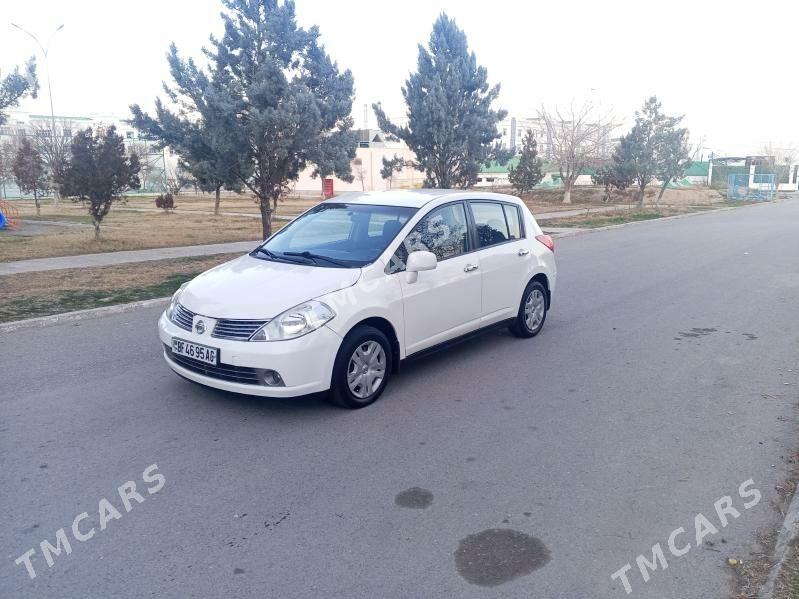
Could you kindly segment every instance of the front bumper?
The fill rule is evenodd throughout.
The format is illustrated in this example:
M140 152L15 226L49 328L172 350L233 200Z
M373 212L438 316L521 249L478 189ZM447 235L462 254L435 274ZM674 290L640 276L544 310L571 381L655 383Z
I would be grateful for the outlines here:
M271 342L253 342L218 339L207 333L201 335L176 326L162 314L158 322L159 338L164 345L171 347L172 338L176 337L203 345L218 348L220 365L245 368L270 369L279 373L286 385L281 387L237 382L206 375L184 366L171 358L168 351L164 349L164 358L171 369L183 377L209 387L237 393L269 397L292 397L329 390L334 361L342 340L340 336L326 326L297 339Z

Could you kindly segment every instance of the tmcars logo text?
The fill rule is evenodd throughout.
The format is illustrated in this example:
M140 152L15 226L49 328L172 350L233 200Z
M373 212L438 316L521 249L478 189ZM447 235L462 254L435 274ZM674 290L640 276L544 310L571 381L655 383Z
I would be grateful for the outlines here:
M117 490L122 506L126 514L132 510L134 500L137 504L145 502L144 491L148 495L153 495L162 489L165 483L165 477L159 472L157 464L152 464L142 471L142 481L146 486L139 492L135 481L129 480L120 485ZM68 555L72 553L72 545L65 526L57 530L55 534L55 546L48 540L41 541L38 547L49 568L54 565L54 556L59 556L62 552ZM72 538L78 542L86 542L95 536L96 530L94 526L87 529L84 522L90 518L88 512L82 512L73 519L70 529ZM102 497L98 503L97 513L99 517L99 530L104 531L111 520L120 519L123 514L107 499ZM31 548L16 559L14 563L18 565L24 565L30 578L33 579L37 576L32 559L36 554L35 548Z
M651 551L651 560L642 554L636 557L635 562L644 583L648 582L651 577L650 571L654 573L659 567L664 570L668 568L668 562L663 548L660 542L653 544ZM668 552L674 557L681 557L688 553L692 547L691 542L685 538L689 533L681 526L671 531L668 537L667 544ZM721 528L727 527L731 519L737 519L742 513L734 507L733 499L728 495L721 498L714 503L715 515ZM716 534L720 531L710 519L699 513L694 517L693 536L687 537L695 541L695 547L702 547L704 537ZM761 492L754 485L754 481L750 478L739 485L738 494L741 500L743 509L747 510L757 505L761 499ZM632 564L628 563L611 575L611 579L621 581L627 594L632 593L632 586L627 574L632 568Z

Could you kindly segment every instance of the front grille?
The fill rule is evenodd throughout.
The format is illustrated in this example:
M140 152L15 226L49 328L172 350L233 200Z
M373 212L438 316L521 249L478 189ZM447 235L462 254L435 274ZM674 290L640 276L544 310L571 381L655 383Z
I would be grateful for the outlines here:
M243 367L226 364L221 363L215 366L184 356L173 353L170 346L165 345L165 350L169 359L181 366L196 373L222 380L240 383L256 385L260 385L261 382L255 368Z
M177 303L172 314L172 322L181 328L188 331L192 330L193 319L196 314Z
M217 321L212 333L212 337L224 339L237 340L247 340L259 329L269 321L267 320L245 320L221 319Z

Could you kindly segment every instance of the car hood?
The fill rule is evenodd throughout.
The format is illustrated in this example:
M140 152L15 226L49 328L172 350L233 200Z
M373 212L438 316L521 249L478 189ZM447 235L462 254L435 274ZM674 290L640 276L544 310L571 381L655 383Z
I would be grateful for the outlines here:
M351 286L357 281L361 273L360 268L328 268L263 260L245 255L200 274L187 285L180 297L180 303L193 312L213 318L248 319L270 319L290 308L310 299Z

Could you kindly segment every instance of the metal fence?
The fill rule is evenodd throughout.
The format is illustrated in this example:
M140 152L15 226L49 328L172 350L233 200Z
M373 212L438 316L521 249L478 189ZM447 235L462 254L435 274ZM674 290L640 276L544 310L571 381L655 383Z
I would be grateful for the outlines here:
M731 173L728 175L727 198L733 200L769 200L774 199L776 192L776 174L755 174L751 176L751 184L749 174L739 173Z

